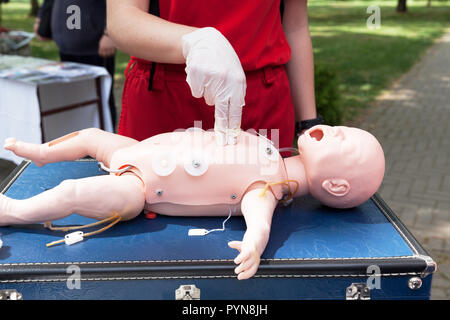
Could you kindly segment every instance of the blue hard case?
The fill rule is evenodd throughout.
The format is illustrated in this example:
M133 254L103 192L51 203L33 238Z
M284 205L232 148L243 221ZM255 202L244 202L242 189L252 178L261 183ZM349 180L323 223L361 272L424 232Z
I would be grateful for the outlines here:
M10 226L0 228L3 246L0 250L0 293L5 297L12 292L20 293L22 299L167 299L184 298L248 300L253 299L429 299L433 273L437 265L379 196L375 195L359 207L346 210L333 209L322 205L311 197L298 198L288 206L279 205L274 213L269 243L263 254L258 272L252 279L240 281L235 278L233 260L238 252L226 246L229 241L242 239L246 227L243 217L232 217L227 221L224 231L211 233L205 236L188 236L189 229L196 228L214 229L221 228L224 217L174 217L158 215L155 219L148 219L142 214L130 221L122 222L102 233L70 246L64 244L48 248L46 244L64 237L65 233L48 230L41 225ZM105 174L93 159L49 164L40 168L25 160L3 183L0 191L11 198L25 199L54 187L64 180ZM56 225L81 225L94 221L75 214L53 223Z

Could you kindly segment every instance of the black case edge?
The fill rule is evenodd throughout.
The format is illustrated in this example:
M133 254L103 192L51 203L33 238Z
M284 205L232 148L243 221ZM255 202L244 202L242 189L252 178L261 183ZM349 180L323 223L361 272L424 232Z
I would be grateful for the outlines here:
M27 160L23 160L4 180L0 183L0 193L4 194L9 188L15 180L19 177L21 173L31 162Z
M437 269L437 264L431 256L408 229L381 197L377 192L371 199L380 209L385 216L392 224L396 228L399 233L404 239L409 246L415 253L415 257L424 261L425 265L422 275L424 277L435 272Z

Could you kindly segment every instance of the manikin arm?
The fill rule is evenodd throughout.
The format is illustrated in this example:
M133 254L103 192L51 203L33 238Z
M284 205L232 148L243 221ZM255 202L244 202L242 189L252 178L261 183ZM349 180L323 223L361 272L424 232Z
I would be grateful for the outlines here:
M278 202L270 191L261 197L262 188L258 188L250 191L245 194L241 203L241 210L246 222L247 228L242 241L232 241L228 243L230 247L239 251L239 255L235 258L234 262L238 265L235 270L239 280L247 279L253 276L257 271L260 261L260 257L264 251L269 238L271 224L273 212Z

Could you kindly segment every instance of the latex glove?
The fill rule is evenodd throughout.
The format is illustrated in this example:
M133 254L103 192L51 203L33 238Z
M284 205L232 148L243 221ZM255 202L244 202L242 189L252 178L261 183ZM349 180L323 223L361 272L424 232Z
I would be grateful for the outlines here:
M212 106L215 105L215 124L214 128L216 135L216 140L218 144L223 145L236 143L240 130L242 114L242 108L245 104L246 82L245 74L242 68L239 58L231 45L225 37L216 29L211 27L203 28L187 34L182 37L182 43L183 55L186 60L186 70L187 76L186 80L190 87L193 96L198 98L203 97L208 105Z

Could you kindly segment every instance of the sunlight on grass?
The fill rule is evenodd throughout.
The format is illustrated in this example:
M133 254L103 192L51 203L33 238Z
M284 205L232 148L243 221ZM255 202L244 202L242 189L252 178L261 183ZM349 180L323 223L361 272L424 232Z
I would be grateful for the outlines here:
M381 94L401 75L409 70L424 54L437 38L443 35L445 31L450 25L450 3L442 1L433 1L431 9L426 7L427 1L414 1L408 0L408 13L400 14L395 11L397 1L332 1L316 0L309 2L309 21L316 63L331 67L337 71L341 84L342 104L345 110L344 121L352 118L369 105L377 96ZM377 29L369 29L366 25L366 19L370 16L366 12L368 5L379 5L381 13L381 27Z

